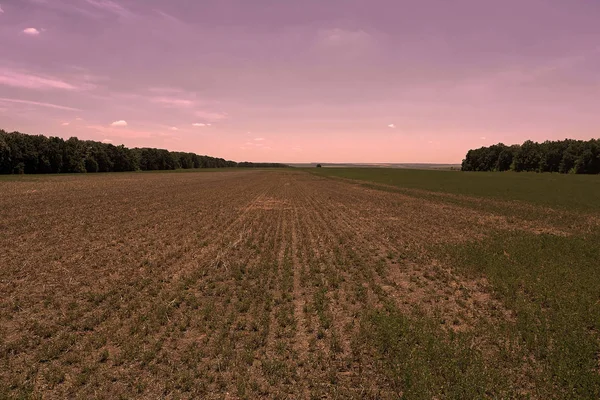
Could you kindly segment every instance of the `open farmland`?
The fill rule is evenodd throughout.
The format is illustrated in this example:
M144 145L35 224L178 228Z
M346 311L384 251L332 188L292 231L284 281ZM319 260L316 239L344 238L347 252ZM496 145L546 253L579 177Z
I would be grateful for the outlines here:
M589 177L576 198L542 181L549 175L502 175L519 187L515 195L459 181L470 174L428 171L428 178L379 178L389 170L371 173L322 170L317 174L291 170L259 170L176 173L134 173L0 178L0 398L372 398L598 398L600 394L600 210L598 177ZM538 197L527 196L523 176L535 183ZM571 176L560 176L562 187L578 186ZM448 181L465 186L466 190L447 189ZM423 171L399 171L395 174L418 174Z

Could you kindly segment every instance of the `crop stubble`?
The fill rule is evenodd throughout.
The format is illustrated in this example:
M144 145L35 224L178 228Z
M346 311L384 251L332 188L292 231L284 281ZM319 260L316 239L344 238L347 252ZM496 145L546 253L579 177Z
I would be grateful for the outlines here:
M387 192L291 171L237 171L233 172L176 174L119 174L49 177L33 181L0 182L0 266L0 395L40 395L47 398L185 397L223 398L266 397L275 398L320 397L392 398L398 395L378 368L378 361L361 334L361 319L366 311L380 309L390 302L408 315L441 318L440 330L468 331L478 318L512 318L490 294L485 280L461 278L427 253L429 245L477 240L493 229L545 230L532 222L506 227L491 213L402 193Z

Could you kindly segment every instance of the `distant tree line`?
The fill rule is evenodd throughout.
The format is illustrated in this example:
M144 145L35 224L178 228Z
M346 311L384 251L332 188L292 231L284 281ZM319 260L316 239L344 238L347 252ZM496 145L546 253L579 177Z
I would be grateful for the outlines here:
M600 140L594 139L587 141L566 139L561 141L547 141L539 143L528 140L521 145L506 146L502 143L469 151L462 163L462 171L504 171L511 170L519 172L524 171L568 173L583 174L600 174Z
M239 163L218 158L186 152L175 152L162 149L150 148L128 148L123 145L118 146L89 140L80 140L74 136L67 140L56 137L47 137L43 135L29 135L16 132L9 133L0 129L0 174L33 174L56 173L115 172L143 170L166 170L199 168L250 167L287 167L283 164L273 163L259 163L243 162Z

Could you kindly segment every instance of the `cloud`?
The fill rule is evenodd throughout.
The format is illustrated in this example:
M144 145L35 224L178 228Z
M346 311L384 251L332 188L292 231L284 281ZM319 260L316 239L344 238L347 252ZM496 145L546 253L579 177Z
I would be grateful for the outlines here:
M111 122L111 126L116 127L123 127L128 126L128 123L124 120L119 120L112 123Z
M479 138L482 140L485 140L487 138L483 136Z
M186 93L182 90L177 88L169 87L152 87L148 88L148 91L159 94L166 95L181 94Z
M547 60L537 65L519 66L511 66L465 80L458 88L470 94L474 94L479 95L486 92L495 92L510 85L521 85L535 83L553 82L564 77L556 75L571 70L590 61L593 61L600 51L600 45L582 52L563 57Z
M60 125L65 126L69 126L70 124L70 122L64 122Z
M395 124L389 124L388 127L394 129L396 128Z
M83 111L80 109L69 107L48 103L32 101L16 99L4 98L0 98L0 102L5 102L30 105L36 106L56 109L68 111Z
M211 121L217 121L222 120L227 118L228 116L227 114L222 112L200 111L196 111L195 114L199 118Z
M208 125L204 123L203 123L193 123L192 125L196 127L204 127Z
M79 88L55 77L44 77L28 73L19 72L5 69L0 69L0 85L3 85L31 89L53 89L76 90Z
M161 16L165 19L173 23L179 24L183 24L183 22L178 18L159 9L152 10Z
M161 104L168 107L179 107L188 108L194 105L194 102L190 100L174 98L170 97L155 97L150 99L152 102Z
M169 129L173 131L177 131L180 129L176 127L170 127Z
M244 143L244 147L251 149L271 149L271 147L267 146L264 142L265 138L256 138L252 140L254 141L248 141Z
M109 137L120 138L125 138L129 139L136 138L150 138L154 136L158 136L158 134L145 130L137 130L129 129L124 126L116 126L108 125L110 126L100 125L89 125L85 128L91 129L104 134Z
M100 142L107 144L109 144L113 142L113 140L109 139L104 139Z
M130 17L134 15L130 11L119 4L110 0L85 0L88 4L93 6L106 12L111 13L120 17Z
M371 35L362 30L348 30L337 28L332 29L319 31L319 39L320 43L326 46L352 46L368 44L372 40Z
M93 18L97 19L99 16L97 12L93 12L84 7L79 6L80 2L75 3L71 1L72 2L65 2L58 0L53 0L49 1L45 0L28 0L40 7L44 7L52 10L55 12L59 12L67 14L79 14L85 16L89 18Z
M4 11L1 6L0 4L0 14L3 14L4 12Z
M24 33L31 36L38 36L40 33L40 31L35 28L27 28L23 30L23 34Z

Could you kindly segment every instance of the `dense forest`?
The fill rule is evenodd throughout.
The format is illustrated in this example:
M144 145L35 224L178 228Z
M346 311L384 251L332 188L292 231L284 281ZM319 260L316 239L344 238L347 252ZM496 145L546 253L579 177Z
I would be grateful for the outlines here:
M128 148L122 145L117 146L89 140L80 140L74 136L67 140L56 137L47 137L43 135L29 135L16 132L9 133L0 129L0 174L24 174L106 172L188 169L196 168L253 167L287 167L283 164L273 163L265 163L237 162L186 152L175 152L162 149L148 148Z
M469 151L462 163L462 171L505 171L509 170L518 171L553 172L583 174L600 174L600 140L594 139L587 141L566 139L561 141L547 141L539 143L528 140L521 145L506 146L502 143Z

